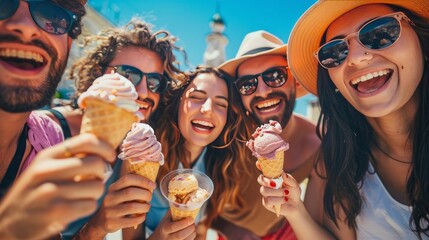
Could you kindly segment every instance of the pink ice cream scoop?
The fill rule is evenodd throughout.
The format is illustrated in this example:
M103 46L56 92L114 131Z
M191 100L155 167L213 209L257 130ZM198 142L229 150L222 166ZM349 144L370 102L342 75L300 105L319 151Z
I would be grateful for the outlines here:
M282 131L281 125L276 121L269 120L269 124L265 124L257 128L256 131L251 136L255 139L247 141L246 145L252 152L253 156L258 158L262 157L265 158L270 159L275 157L276 152L288 150L289 146L283 139L280 135Z
M122 147L122 151L119 156L122 160L126 160L132 163L141 163L146 161L153 162L159 162L160 166L164 164L164 157L160 150L162 150L161 145L154 134L154 130L147 124L141 123L134 123L131 130L127 135L123 142Z

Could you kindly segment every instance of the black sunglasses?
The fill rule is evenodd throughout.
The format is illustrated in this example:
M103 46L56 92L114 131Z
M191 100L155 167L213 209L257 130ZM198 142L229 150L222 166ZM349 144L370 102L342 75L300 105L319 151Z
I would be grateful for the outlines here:
M404 19L411 24L413 24L409 18L403 12L397 12L376 18L368 22L364 25L356 32L349 35L342 39L336 39L328 42L323 45L314 53L321 66L327 69L338 67L344 62L348 55L349 51L348 39L354 36L356 36L357 41L364 47L371 50L380 50L385 49L393 45L400 37L402 29L401 20Z
M131 81L136 88L141 82L143 78L143 76L146 76L147 87L151 92L156 93L163 93L165 90L167 86L167 80L165 76L159 73L147 73L143 72L137 68L132 66L126 65L120 65L116 66L112 66L118 74L119 74L125 77Z
M44 0L25 0L28 4L30 13L34 22L36 23L38 27L51 34L57 35L61 35L65 34L69 32L74 21L76 21L77 17L75 14L64 8L52 2ZM17 10L20 4L20 0L0 0L0 20L4 20L13 16Z
M258 78L260 75L267 86L274 88L278 88L285 84L288 78L287 66L279 66L270 68L259 74L253 75L247 75L239 77L234 83L241 95L248 95L252 94L256 91L258 84Z

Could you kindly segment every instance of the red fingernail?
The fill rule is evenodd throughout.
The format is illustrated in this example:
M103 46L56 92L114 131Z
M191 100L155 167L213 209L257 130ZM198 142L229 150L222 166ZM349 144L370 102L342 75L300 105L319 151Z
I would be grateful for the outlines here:
M286 189L285 188L284 194L287 195L289 194L289 191Z
M288 178L288 174L286 174L286 178Z
M272 187L276 187L276 183L274 181L270 181L270 186Z
M285 201L287 202L288 201L288 197L285 197Z

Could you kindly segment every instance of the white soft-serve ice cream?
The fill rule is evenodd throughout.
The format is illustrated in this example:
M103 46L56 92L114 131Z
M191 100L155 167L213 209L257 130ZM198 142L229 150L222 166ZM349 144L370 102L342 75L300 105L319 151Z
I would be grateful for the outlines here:
M101 77L96 79L86 92L82 93L78 100L79 106L85 110L81 127L81 133L87 132L92 133L111 144L114 148L118 147L128 131L131 129L132 124L139 121L145 117L139 112L139 105L135 102L138 96L135 88L130 81L119 74L106 74Z

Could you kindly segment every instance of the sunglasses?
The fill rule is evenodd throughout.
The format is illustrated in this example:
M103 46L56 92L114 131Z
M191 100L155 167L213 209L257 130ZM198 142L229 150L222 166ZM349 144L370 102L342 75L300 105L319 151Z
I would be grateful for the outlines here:
M259 74L253 75L247 75L239 77L234 83L241 95L249 95L253 94L256 90L258 85L258 77L260 76L267 86L274 88L278 88L285 84L288 78L287 66L278 66L276 67L270 68L263 72Z
M147 73L143 72L137 68L132 66L126 65L119 65L117 66L112 66L118 74L122 75L123 76L132 82L135 87L137 87L141 82L143 78L143 76L146 76L146 79L147 87L151 92L156 93L163 93L165 90L167 86L167 80L164 75L157 73Z
M338 67L344 62L348 55L349 49L348 39L355 36L358 42L364 47L371 50L380 50L385 49L393 45L400 37L402 29L401 20L404 19L411 24L414 25L410 19L402 12L397 12L376 18L368 22L364 25L356 32L349 35L342 39L336 39L328 42L321 46L314 54L321 66L327 69Z
M74 21L76 21L77 17L75 14L64 8L56 4L49 1L41 0L25 0L28 4L30 13L34 22L35 22L38 27L51 34L58 35L62 35L68 33ZM4 20L13 16L17 10L20 4L20 0L0 0L0 20Z

